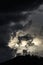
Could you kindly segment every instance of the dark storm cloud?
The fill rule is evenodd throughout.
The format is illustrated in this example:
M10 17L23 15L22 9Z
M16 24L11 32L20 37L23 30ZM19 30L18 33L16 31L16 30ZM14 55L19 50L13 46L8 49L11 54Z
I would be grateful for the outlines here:
M7 25L1 25L0 28L0 63L3 62L4 62L12 58L13 57L12 53L13 49L12 50L9 46L8 48L8 43L10 39L12 31L12 29L8 26L10 25L5 24ZM14 36L15 36L15 35L14 34Z
M7 45L10 38L11 31L9 31L9 29L7 25L3 25L5 26L0 26L0 46Z
M30 28L32 24L32 20L28 21L28 23L24 25L23 31L24 30L29 29Z
M0 27L0 46L4 46L8 45L8 43L10 39L11 36L15 37L16 36L16 32L19 30L22 30L23 29L23 25L19 24L20 23L16 24L16 23L13 25L9 25L12 23L8 23L10 24L2 25ZM13 33L13 34L12 35L12 33Z
M22 30L23 26L24 25L22 25L18 23L19 24L15 24L15 25L11 27L13 31L15 31Z
M23 3L22 4L18 3L17 4L16 3L14 4L14 2L9 3L7 2L3 6L2 10L5 10L1 12L3 12L6 11L7 13L3 13L4 14L0 13L0 24L6 24L9 23L9 21L14 21L14 22L16 21L16 22L18 21L19 22L20 20L25 20L26 16L23 16L23 15L22 16L19 14L17 14L23 11L31 10L31 11L37 9L43 3L43 1L36 0L31 2ZM0 4L1 5L1 3ZM8 7L10 7L8 8ZM12 12L14 12L12 13ZM5 14L7 14L5 15ZM2 4L3 4L3 3ZM11 4L12 4L12 5ZM5 6L6 5L6 6ZM9 6L10 5L10 6ZM8 6L8 7L7 7ZM6 9L5 9L6 8Z
M27 32L28 31L29 32L28 30L30 29L31 30L32 30L31 33L34 32L34 29L35 29L35 32L36 32L36 29L38 30L39 28L36 26L37 28L33 27L34 29L32 29L32 27L31 27L33 24L37 24L35 23L37 21L33 22L34 20L31 19L30 21L28 20L29 19L29 16L31 14L33 16L32 13L26 13L26 14L23 13L23 14L21 14L22 12L21 10L19 13L17 12L13 14L11 13L11 14L8 13L8 14L5 15L5 14L2 14L0 15L0 22L2 22L0 23L1 25L0 25L0 62L6 61L5 60L7 60L15 56L16 53L16 51L19 50L17 49L18 50L12 49L8 47L9 41L12 35L13 36L13 38L16 37L16 32L18 32L20 30L22 31L22 30L25 30L25 32ZM41 45L40 47L32 46L32 47L28 47L28 48L31 54L35 55L35 54L43 57L42 53L43 54L43 52L40 52L43 51L43 46ZM31 11L37 9L40 6L41 3L38 3L38 1L35 1L34 3L32 3L32 5L27 8L26 10L29 8L29 10L31 10ZM43 26L41 27L41 33L43 29ZM23 53L28 51L25 50L25 51L23 51ZM25 39L27 39L27 37L24 36ZM22 22L23 21L24 23L22 24L20 22ZM13 25L12 22L15 24ZM23 26L23 24L25 24L25 25ZM34 16L33 19L34 19ZM34 6L34 5L36 5ZM4 24L2 25L2 24ZM12 34L12 33L14 33ZM28 34L26 33L26 34ZM32 39L34 39L32 38ZM38 52L38 54L37 53ZM36 16L37 17L37 16ZM39 16L38 17L39 17ZM42 18L42 17L41 17ZM36 20L36 19L35 19ZM28 21L28 22L27 21ZM26 23L26 24L25 23ZM11 25L10 24L11 24ZM27 30L27 31L26 31ZM23 38L23 37L22 37ZM43 38L42 38L43 39Z
M12 58L13 57L12 54L12 50L14 50L7 46L2 46L0 49L0 63L4 62Z
M9 42L11 35L14 36L16 35L16 32L13 31L16 31L7 24L6 25L2 25L0 26L0 64L1 62L4 62L12 58L15 57L16 50L12 49L10 47L8 47L8 42ZM13 35L11 34L13 32ZM17 28L16 28L17 31ZM14 52L14 54L13 53ZM16 25L15 26L16 26ZM13 56L14 55L14 56Z
M43 27L42 25L39 33L39 34L43 36Z
M20 15L14 16L16 15L12 16L14 15L9 15L9 20L12 21L17 22L17 23L21 20L25 20L26 16L22 15Z

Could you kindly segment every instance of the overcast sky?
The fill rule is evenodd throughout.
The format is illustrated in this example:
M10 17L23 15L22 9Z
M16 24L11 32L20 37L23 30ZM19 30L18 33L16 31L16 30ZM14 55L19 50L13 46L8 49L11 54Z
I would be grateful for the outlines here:
M34 10L32 9L31 11L28 9L26 11L22 11L18 13L15 13L15 12L11 14L10 12L8 15L7 14L2 14L0 15L0 21L4 23L4 25L2 25L2 23L0 23L1 25L0 25L0 39L1 41L0 41L0 62L4 62L6 60L10 59L10 58L15 57L15 56L17 53L21 53L23 55L23 49L26 49L27 50L27 52L30 52L30 55L34 54L33 55L36 55L40 57L43 57L43 34L42 34L42 36L39 34L41 29L41 26L43 26L43 4L38 7L37 9L34 9ZM28 33L28 34L31 34L33 36L34 34L36 34L36 37L33 39L34 45L33 46L29 46L27 49L25 48L25 45L23 44L24 43L26 44L28 41L25 40L25 41L23 41L21 40L21 44L20 47L17 44L18 43L18 39L17 37L19 32L22 32L19 34L24 35ZM16 47L17 48L17 53L16 53L14 48ZM32 21L31 25L30 24L29 21ZM12 39L11 36L13 36L13 41ZM5 22L8 24L5 24ZM42 30L42 33L43 33L43 30ZM14 47L14 45L16 46ZM22 45L23 47L21 47ZM8 53L6 51L8 51ZM8 23L7 23L8 20ZM15 45L16 42L16 45ZM37 54L37 53L39 53ZM4 58L6 58L4 59ZM4 21L4 22L3 21ZM30 26L29 25L30 25ZM24 45L24 46L23 45ZM3 59L3 60L2 60Z

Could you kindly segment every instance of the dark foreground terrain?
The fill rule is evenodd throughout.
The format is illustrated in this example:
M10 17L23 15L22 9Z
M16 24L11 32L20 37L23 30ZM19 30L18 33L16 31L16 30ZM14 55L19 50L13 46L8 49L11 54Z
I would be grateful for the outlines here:
M3 64L27 64L25 65L30 64L28 65L32 64L36 64L36 65L38 64L42 65L43 63L43 58L39 58L36 56L32 56L28 55L26 56L19 56L6 62L2 63Z

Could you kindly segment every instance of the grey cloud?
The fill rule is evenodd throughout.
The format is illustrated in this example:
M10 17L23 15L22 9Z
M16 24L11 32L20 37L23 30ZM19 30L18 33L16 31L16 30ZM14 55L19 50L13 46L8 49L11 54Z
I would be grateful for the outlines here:
M15 16L15 15L12 15L11 16L9 15L9 17L6 17L6 20L5 21L7 20L7 21L9 21L10 23L6 24L3 25L3 26L0 26L0 46L1 47L0 50L2 50L2 51L0 51L0 55L1 57L0 58L1 61L0 62L2 61L3 62L4 60L3 61L1 59L5 58L5 60L8 60L10 58L6 59L7 57L14 58L16 56L18 49L19 51L24 50L23 53L25 55L25 54L28 54L28 50L30 55L34 54L33 55L42 56L43 57L43 41L42 40L43 40L43 36L41 37L41 35L38 34L40 33L40 29L42 34L42 30L43 30L43 22L42 21L43 21L43 14L40 13L40 14L32 14L32 12L30 13L25 12L21 14L19 13L18 15ZM16 49L13 47L12 49L10 47L8 48L9 41L12 35L14 39L16 37L16 34L17 32L22 31L25 32L26 34L28 33L29 34L30 33L30 35L34 36L35 35L36 38L38 37L38 39L40 38L41 39L41 45L38 46L35 45L35 41L33 45L27 45L27 49L24 47L24 48L21 47L19 46L20 49L19 49L16 47ZM25 37L24 33L23 36L20 37L27 39L27 37ZM25 39L24 44L26 42L27 43L28 40L27 41ZM11 21L15 21L12 24ZM2 17L4 21L5 18ZM34 40L35 38L32 37L32 38ZM20 54L22 55L21 53L18 54L19 56ZM29 17L31 15L30 19ZM24 22L22 23L22 21ZM17 37L16 39L18 39ZM2 18L1 21L2 21ZM34 33L34 34L31 34ZM21 41L22 41L22 38ZM29 21L29 20L31 20ZM13 25L13 24L15 24ZM40 25L42 25L40 26ZM13 32L13 34L12 33ZM2 48L2 47L4 47ZM7 52L8 51L8 53ZM7 55L7 54L9 54ZM28 11L29 12L29 11ZM34 11L33 12L34 12ZM36 13L36 12L35 12ZM21 22L21 23L20 22ZM25 24L25 25L24 24ZM42 26L42 27L41 26ZM40 27L41 27L41 28ZM36 33L37 33L37 34ZM36 35L35 34L36 34ZM23 36L24 36L24 37ZM39 37L38 36L39 36ZM6 48L5 48L6 47ZM7 48L7 49L6 49ZM8 50L7 50L8 49ZM10 50L10 51L9 50ZM5 55L4 55L5 54ZM10 55L11 54L11 55ZM8 56L9 55L9 56Z

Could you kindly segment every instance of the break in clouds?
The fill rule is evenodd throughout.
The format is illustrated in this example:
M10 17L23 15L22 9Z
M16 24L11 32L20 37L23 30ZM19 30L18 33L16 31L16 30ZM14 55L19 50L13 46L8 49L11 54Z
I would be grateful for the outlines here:
M0 49L3 48L3 51L2 50L0 51L0 56L2 55L2 58L4 54L3 54L5 52L4 48L5 46L11 48L12 50L11 49L9 53L11 52L12 55L12 57L9 58L12 58L18 56L18 55L27 55L30 54L30 57L31 55L37 55L38 57L43 57L43 5L40 5L38 9L30 11L28 9L27 11L23 11L17 14L17 13L14 16L15 17L15 21L12 21L11 19L9 23L2 26L2 25L0 26L0 47L1 47ZM1 56L0 59L1 59ZM15 21L17 21L15 22ZM6 53L7 53L7 52ZM2 53L2 54L1 53Z

